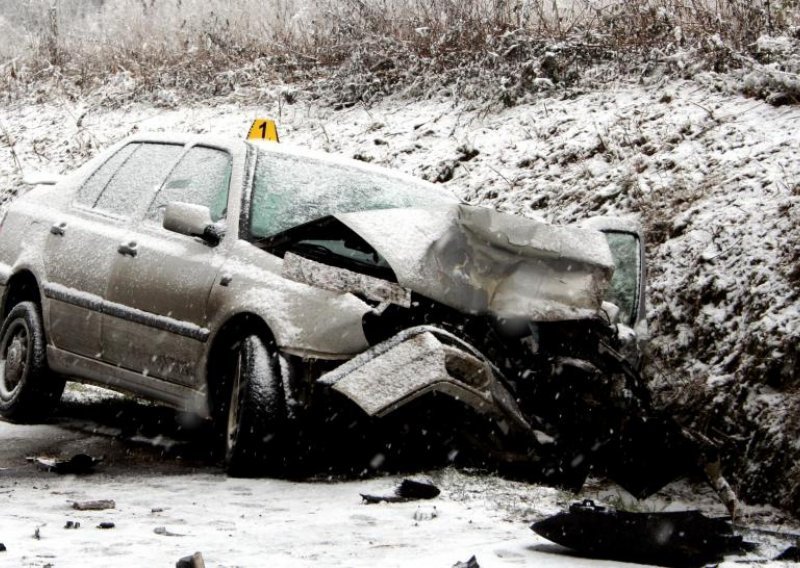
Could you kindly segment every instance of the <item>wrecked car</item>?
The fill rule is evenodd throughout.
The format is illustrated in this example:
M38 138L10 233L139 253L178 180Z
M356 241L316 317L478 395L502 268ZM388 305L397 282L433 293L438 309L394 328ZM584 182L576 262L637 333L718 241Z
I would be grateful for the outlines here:
M653 491L703 458L701 446L667 418L653 417L639 374L644 329L644 256L640 230L628 221L600 217L580 226L560 226L464 204L438 186L358 162L266 142L184 138L179 136L137 136L119 143L63 179L39 185L12 203L0 227L0 283L3 325L0 334L0 412L6 419L25 421L45 417L58 404L66 379L95 383L203 415L213 421L229 472L244 473L257 464L283 464L303 415L329 411L315 407L319 392L334 393L371 417L385 417L429 396L446 397L488 419L504 460L578 486L593 468L601 467L639 496Z

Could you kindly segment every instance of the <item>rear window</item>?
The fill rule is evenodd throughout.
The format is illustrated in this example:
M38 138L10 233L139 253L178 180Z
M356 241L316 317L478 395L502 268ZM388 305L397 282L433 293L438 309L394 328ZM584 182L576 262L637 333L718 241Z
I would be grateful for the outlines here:
M129 144L120 149L95 170L79 190L76 199L77 204L90 208L94 206L99 196L119 168L131 155L137 147L137 144Z
M183 145L144 143L138 146L111 178L94 205L96 209L124 217L130 217L137 209L139 204L150 201L160 187L180 156L183 152Z

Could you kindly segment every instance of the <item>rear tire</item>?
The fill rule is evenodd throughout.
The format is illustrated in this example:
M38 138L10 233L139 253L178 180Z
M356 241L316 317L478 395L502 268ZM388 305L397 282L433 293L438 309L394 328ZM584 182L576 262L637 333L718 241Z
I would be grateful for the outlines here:
M289 426L280 364L274 347L263 340L259 335L250 334L234 344L229 352L226 376L229 397L218 415L224 430L226 469L229 476L239 477L286 474L288 466L287 443Z
M17 422L32 422L49 416L54 410L60 400L65 384L64 379L51 373L48 368L46 358L46 343L39 306L32 302L26 301L18 304L12 308L0 329L0 415L9 420Z

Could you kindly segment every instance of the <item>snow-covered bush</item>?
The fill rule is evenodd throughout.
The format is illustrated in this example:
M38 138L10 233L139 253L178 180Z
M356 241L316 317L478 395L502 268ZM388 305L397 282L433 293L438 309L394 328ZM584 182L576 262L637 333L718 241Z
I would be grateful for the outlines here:
M527 45L557 48L564 44L581 45L590 56L610 50L629 52L622 59L652 59L654 53L667 54L694 48L711 37L731 49L744 49L765 34L773 35L800 23L797 0L521 0L252 0L49 0L0 0L0 10L6 21L0 41L0 91L8 97L30 93L29 84L48 78L57 91L85 91L112 74L127 73L138 82L137 92L157 93L166 87L209 95L226 94L241 84L255 83L267 76L289 82L336 72L383 72L387 77L378 91L390 90L413 83L418 74L401 72L410 66L435 72L468 66L477 75L515 61L517 72L538 54ZM373 92L375 88L358 84L363 77L355 76L355 91Z

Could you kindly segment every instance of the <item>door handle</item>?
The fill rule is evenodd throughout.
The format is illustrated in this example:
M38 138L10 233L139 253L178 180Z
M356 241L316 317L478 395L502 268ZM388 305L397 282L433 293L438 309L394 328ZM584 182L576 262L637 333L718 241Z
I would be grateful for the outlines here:
M137 242L132 241L128 243L121 243L118 247L118 251L121 255L126 256L135 257L137 254Z
M64 222L60 222L51 226L50 233L57 236L63 236L65 233L65 229L68 223Z

